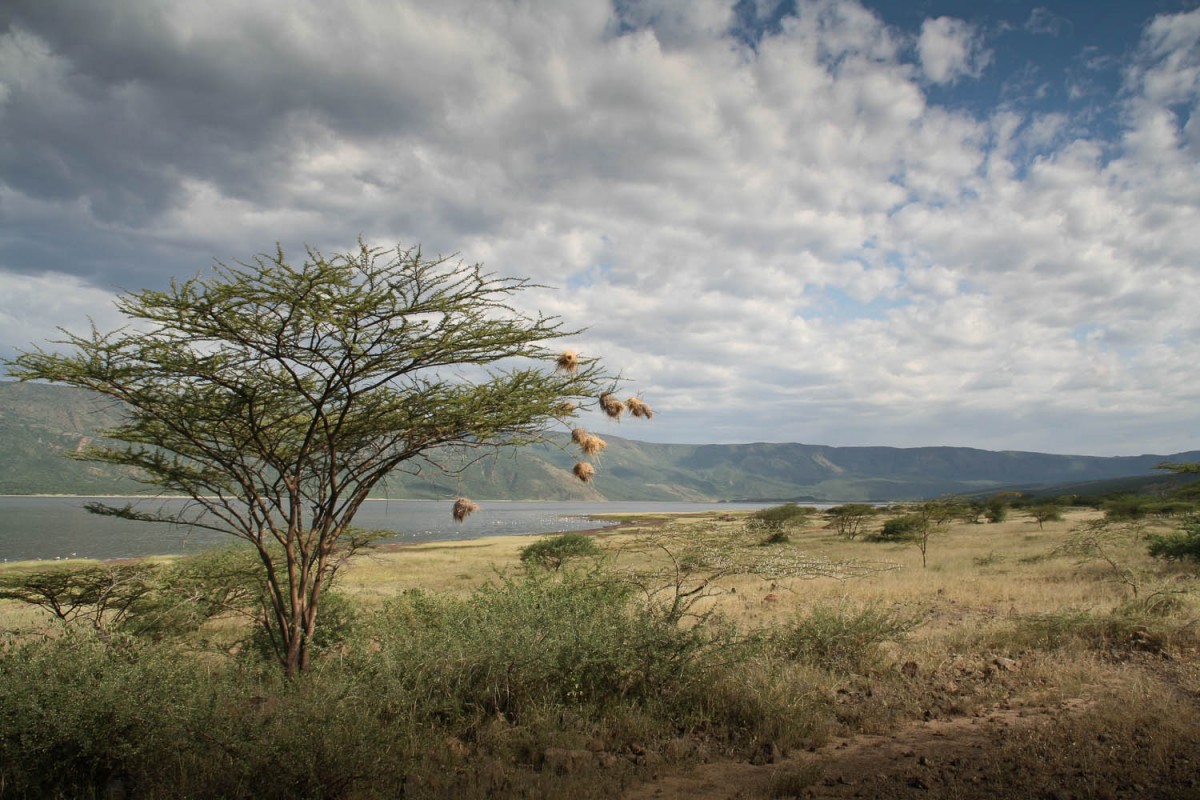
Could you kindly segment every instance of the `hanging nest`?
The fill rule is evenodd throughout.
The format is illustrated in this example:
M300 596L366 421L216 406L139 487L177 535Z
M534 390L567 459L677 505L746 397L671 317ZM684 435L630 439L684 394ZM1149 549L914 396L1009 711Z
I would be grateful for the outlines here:
M458 498L454 504L452 513L455 521L461 523L471 514L479 509L479 505L467 498Z
M585 483L589 483L595 474L595 468L590 463L584 462L577 462L573 468L573 472L578 479Z
M646 403L639 398L635 397L631 397L625 403L626 408L632 416L649 420L653 418L654 412Z
M608 392L601 395L599 399L599 404L602 411L609 417L618 421L625 408L625 404L621 401L612 392Z
M567 401L563 401L556 404L553 409L553 415L557 417L566 417L571 415L577 411L578 407L575 403Z
M570 374L574 374L578 369L580 365L580 358L577 352L573 350L566 350L559 355L556 360L556 365L558 369Z
M583 427L577 427L572 432L572 441L577 444L585 455L593 455L602 451L607 447L607 443L599 437L586 431Z

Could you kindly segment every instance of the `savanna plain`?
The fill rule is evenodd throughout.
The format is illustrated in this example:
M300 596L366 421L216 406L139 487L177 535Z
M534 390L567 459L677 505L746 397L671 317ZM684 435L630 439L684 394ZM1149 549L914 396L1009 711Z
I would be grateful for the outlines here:
M883 509L849 531L826 513L784 507L787 511L623 518L588 535L506 537L375 549L348 561L321 609L323 638L315 669L291 681L279 677L254 622L254 588L213 601L212 575L230 586L238 551L136 564L6 564L0 578L10 588L65 569L136 570L151 588L121 616L81 602L76 614L16 600L0 601L0 797L813 798L1200 798L1200 614L1195 561L1152 559L1147 542L1179 525L1170 515L1120 519L1097 508L1070 508L1048 519L1014 507L994 523L969 514L942 518L919 534L884 536L886 522L914 509Z

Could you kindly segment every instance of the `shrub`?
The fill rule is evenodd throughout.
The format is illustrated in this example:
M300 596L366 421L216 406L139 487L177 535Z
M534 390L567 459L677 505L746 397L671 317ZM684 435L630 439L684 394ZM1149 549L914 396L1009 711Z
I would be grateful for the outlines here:
M905 514L887 520L883 525L879 535L881 539L896 541L908 541L916 538L924 527L925 523L921 516L916 514Z
M858 503L854 504L846 504L830 508L824 513L829 522L829 526L836 531L839 535L851 540L860 534L869 520L878 513L878 509L872 505Z
M863 672L873 666L879 657L879 647L883 642L900 638L918 624L915 619L903 617L894 611L873 603L859 608L841 604L836 606L822 605L814 607L788 625L782 627L771 635L771 641L775 649L785 657L835 672Z
M537 541L521 549L520 560L527 565L559 570L567 560L574 558L598 555L602 552L593 539L581 533L567 533Z
M758 510L752 515L752 519L771 527L780 527L804 523L813 512L813 508L800 506L794 503L787 503L782 505Z
M989 523L999 523L1003 522L1007 519L1009 511L1009 506L1004 503L993 503L989 501L985 508L984 514Z
M431 704L429 712L443 719L500 714L518 718L548 703L562 703L595 711L628 701L651 705L666 704L704 676L707 655L715 644L704 628L685 629L659 624L654 616L630 604L630 586L605 579L603 573L565 571L557 574L533 573L487 585L466 600L411 591L389 603L377 619L374 632L388 664L383 679L397 684L399 696L422 696Z
M282 681L272 672L227 662L222 666L143 640L73 631L55 639L9 644L0 651L0 796L18 798L114 797L164 798L187 797L266 798L355 796L367 785L378 796L402 796L404 772L414 762L403 739L380 712L386 700L358 685L347 672L326 671L315 680Z
M761 509L753 513L747 528L752 532L763 535L759 545L785 544L791 540L787 528L805 524L813 512L812 508L799 506L793 502L782 505Z
M1149 542L1149 554L1153 557L1169 561L1200 561L1200 520L1192 520L1187 523L1179 530L1162 534L1153 534L1147 537Z
M1042 503L1029 506L1025 512L1039 524L1039 530L1043 528L1045 522L1052 521L1062 521L1064 518L1062 507L1056 504L1050 503Z

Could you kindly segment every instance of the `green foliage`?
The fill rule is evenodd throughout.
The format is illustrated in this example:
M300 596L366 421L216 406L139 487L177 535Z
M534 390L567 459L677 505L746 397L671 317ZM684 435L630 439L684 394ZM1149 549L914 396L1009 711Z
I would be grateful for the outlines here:
M763 537L758 544L765 545L784 544L790 541L789 529L805 524L813 514L813 508L800 506L794 503L788 503L782 505L761 509L753 513L748 528Z
M548 751L598 739L610 754L693 736L747 752L768 740L786 749L814 732L813 703L803 670L779 669L779 659L765 658L761 637L745 637L716 620L689 626L670 624L643 603L632 585L599 568L583 571L567 568L505 577L466 598L410 591L371 615L357 614L333 658L320 659L307 673L290 680L252 660L199 657L145 638L101 637L82 627L50 639L0 641L0 796L19 798L133 796L150 800L180 797L265 798L563 796L587 796L588 769L575 777L558 774L546 762ZM620 785L621 766L611 765L603 773L611 788Z
M1196 642L1195 624L1190 618L1182 622L1171 618L1187 605L1185 594L1177 591L1152 593L1142 598L1132 598L1106 613L1090 609L1067 609L1059 612L1022 615L1011 619L1009 630L1001 634L1006 637L1005 647L1015 650L1030 648L1057 650L1074 646L1106 652L1137 650L1159 652L1170 643L1193 647Z
M887 519L879 532L879 538L890 541L911 541L917 538L924 527L924 521L918 514L905 514Z
M769 527L782 527L790 525L804 524L813 513L813 508L800 506L795 503L787 503L782 505L765 508L754 512L751 518Z
M960 500L928 500L908 506L905 513L887 520L879 534L880 539L886 541L910 542L916 545L921 553L923 567L927 565L927 557L930 540L935 533L953 520L962 518L964 505Z
M865 672L877 664L880 657L879 645L902 637L917 625L916 619L903 617L893 610L878 604L856 607L844 603L839 605L822 605L814 606L789 624L772 631L770 641L774 649L785 657L835 672Z
M177 559L160 569L156 588L123 628L133 634L158 638L176 638L194 632L210 620L228 616L253 618L261 622L266 601L262 575L256 554L243 546L213 549Z
M829 526L846 539L852 540L862 533L871 519L878 514L878 509L874 506L867 504L845 504L825 510L825 516L828 521Z
M387 252L360 245L359 250L327 258L311 249L302 265L289 264L281 250L234 267L218 264L210 275L121 296L116 305L130 324L115 331L66 336L67 354L28 351L6 366L20 380L46 380L96 392L121 404L125 417L75 458L136 470L150 487L192 499L186 512L149 514L95 503L88 510L134 520L168 521L223 532L250 542L259 556L271 624L284 671L293 676L309 667L321 592L358 543L351 535L353 518L373 488L414 458L434 461L449 448L521 445L539 440L550 422L564 422L614 384L595 359L582 359L573 370L559 370L547 342L573 334L552 318L520 314L510 303L529 283L484 273L481 267L425 258L418 249Z
M984 515L989 523L997 524L1003 522L1007 519L1010 507L1006 497L993 497L988 499L985 503Z
M540 540L521 549L520 560L527 565L556 570L560 569L569 559L599 555L602 551L596 544L593 538L581 533L567 533Z
M1105 500L1102 505L1106 517L1111 520L1118 521L1124 521L1141 520L1156 513L1157 498L1146 495L1122 495Z
M107 563L91 566L69 566L30 572L17 572L0 576L0 599L14 600L43 608L64 623L85 625L99 632L106 633L119 628L132 616L137 616L153 603L152 598L158 586L161 568L156 565L141 562L131 564Z
M147 562L109 562L86 566L64 566L46 570L10 572L0 577L0 599L14 600L41 607L62 623L72 626L84 626L106 635L119 632L158 639L176 638L195 631L212 618L229 615L253 616L260 620L264 599L261 573L253 553L244 548L214 550L182 558L166 564Z
M373 628L389 667L379 678L393 684L401 696L415 693L434 705L430 711L448 719L499 714L519 718L548 703L563 703L597 712L629 701L667 707L680 695L699 691L715 653L715 643L707 631L665 625L630 604L630 587L595 573L562 573L533 573L486 586L467 600L412 592L390 603Z
M1150 556L1169 561L1200 561L1200 515L1184 521L1178 530L1160 534L1152 534L1147 537Z
M0 795L16 798L132 797L147 798L204 797L247 798L342 797L368 786L380 796L401 796L408 758L404 740L391 733L374 697L346 674L284 686L276 676L227 664L218 669L195 658L142 641L81 635L29 642L8 642L0 651Z
M1025 512L1038 523L1039 529L1043 528L1045 522L1052 521L1062 521L1064 518L1064 510L1060 505L1052 503L1042 503L1029 506Z

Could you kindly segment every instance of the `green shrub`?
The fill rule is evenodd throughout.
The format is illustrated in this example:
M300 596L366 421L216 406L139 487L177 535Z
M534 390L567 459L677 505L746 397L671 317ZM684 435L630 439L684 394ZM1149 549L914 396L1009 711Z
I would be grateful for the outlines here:
M386 700L343 670L316 670L312 676L286 683L270 668L248 669L230 661L220 665L144 640L111 636L107 639L82 631L47 640L8 643L0 651L0 796L16 798L136 797L315 798L355 795L366 786L377 796L401 796L405 772L415 761L408 738L413 726L392 727L397 720L383 716Z
M879 509L872 505L860 503L851 503L830 508L825 511L825 515L829 522L829 527L836 531L839 535L852 540L862 533L868 522L879 513Z
M594 573L532 574L486 586L465 600L417 592L407 593L388 605L377 621L376 635L383 645L391 680L404 685L401 693L416 691L429 700L438 716L490 714L520 715L547 703L562 703L595 711L628 701L668 705L693 682L701 682L715 642L709 632L700 628L686 630L660 624L653 615L631 604L631 587Z
M917 624L916 620L899 615L893 610L874 604L858 607L842 604L815 606L789 624L771 633L771 642L775 650L787 658L834 672L863 672L872 667L879 657L879 646L884 642L901 638Z
M886 520L878 534L881 539L893 541L906 541L916 538L925 526L925 521L919 514L905 514Z
M1009 512L1009 506L1005 503L994 503L989 501L985 506L984 515L989 523L1002 523L1007 519Z
M1147 537L1149 544L1149 554L1153 557L1171 561L1200 561L1200 519L1192 518L1183 524L1179 530L1162 534L1153 534Z
M1165 534L1154 534L1147 537L1149 542L1149 554L1153 557L1171 561L1181 561L1185 560L1200 561L1200 535L1186 532L1174 532Z
M359 615L358 604L352 596L331 588L322 592L318 609L318 620L311 646L315 658L348 642L355 632ZM274 626L266 624L260 616L255 621L245 642L248 646L245 652L267 663L276 663L279 657L276 648L282 645L274 633Z
M784 544L790 542L789 528L805 524L814 512L812 508L799 506L793 502L782 505L766 508L754 512L747 526L748 530L762 536L759 545Z
M528 565L557 570L567 561L574 558L599 555L602 551L596 544L593 538L581 533L567 533L537 541L521 549L520 560Z
M1157 592L1144 597L1131 599L1106 614L1084 609L1069 609L1053 613L1023 615L1011 620L1011 628L1004 636L1006 646L1015 650L1026 648L1057 650L1073 646L1105 652L1136 650L1160 651L1170 642L1195 646L1196 634L1190 621L1181 622L1173 618L1182 610L1190 608L1186 594L1179 592Z
M790 525L803 524L813 513L813 508L800 506L795 503L787 503L782 505L761 509L753 513L751 518L768 526L779 527Z
M1043 528L1045 522L1052 521L1062 521L1064 518L1064 512L1062 507L1053 503L1041 503L1028 506L1025 512L1039 524L1039 530ZM1111 520L1115 517L1109 517Z

